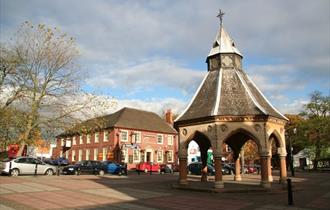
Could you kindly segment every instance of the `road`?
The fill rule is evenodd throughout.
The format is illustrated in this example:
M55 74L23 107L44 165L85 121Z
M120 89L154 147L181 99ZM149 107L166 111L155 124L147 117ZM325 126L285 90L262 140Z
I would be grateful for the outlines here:
M301 173L297 172L295 178L292 178L294 187L294 206L287 206L287 192L281 185L277 183L278 177L274 176L274 183L271 191L265 191L258 187L260 179L260 175L244 175L242 182L238 183L234 182L231 175L224 176L225 186L226 191L217 193L213 192L175 189L172 187L178 181L178 174L142 174L131 173L127 176L117 176L113 175L99 176L89 175L73 176L24 176L16 177L0 176L0 209L5 210L20 209L24 210L41 209L109 209L120 210L125 209L144 210L167 209L172 210L186 209L192 210L196 209L247 210L302 210L319 209L321 210L330 209L330 173ZM197 185L200 184L198 176L189 176L190 183ZM212 186L212 182L202 184L204 187Z

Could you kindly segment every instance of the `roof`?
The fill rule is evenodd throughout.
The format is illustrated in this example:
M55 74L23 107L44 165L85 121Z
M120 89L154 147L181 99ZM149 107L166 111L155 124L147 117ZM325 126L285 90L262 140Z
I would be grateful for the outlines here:
M208 56L209 57L219 53L235 53L243 57L239 50L237 49L233 40L226 31L223 26L221 26L217 33L216 37L214 41L213 46Z
M107 115L100 117L88 120L76 126L72 129L60 135L63 136L81 132L81 128L87 128L87 130L99 130L109 128L113 128L117 127L130 129L152 131L164 133L177 134L176 130L172 127L155 113L126 107L112 114Z
M213 71L208 71L203 80L189 104L179 117L174 121L177 122L215 116L271 116L285 120L287 120L287 118L274 108L253 82L244 71L234 66L230 67L220 68ZM241 55L239 51L233 43L232 40L222 27L221 27L217 35L215 42L220 44L220 48L217 46L213 47L209 55L213 55L225 53L229 53Z

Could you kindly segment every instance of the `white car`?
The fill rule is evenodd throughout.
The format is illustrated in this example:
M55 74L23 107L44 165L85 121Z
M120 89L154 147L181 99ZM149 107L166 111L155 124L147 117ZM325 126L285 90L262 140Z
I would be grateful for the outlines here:
M44 174L50 176L55 174L56 172L56 166L49 165L36 158L32 157L18 157L10 161L9 159L0 162L0 170L2 174L10 174L10 166L11 168L11 175L13 176L17 176L21 174L26 174L24 175L31 174L35 174L36 167L37 169L37 174Z

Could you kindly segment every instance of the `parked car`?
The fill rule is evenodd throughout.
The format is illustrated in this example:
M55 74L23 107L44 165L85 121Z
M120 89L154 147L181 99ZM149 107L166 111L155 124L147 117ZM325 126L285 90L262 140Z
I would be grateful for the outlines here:
M160 165L158 164L152 164L149 162L142 162L144 163L140 163L136 165L136 170L140 171L144 171L146 173L151 171L160 173Z
M73 174L77 175L82 174L95 174L104 175L107 170L107 166L103 164L99 161L85 160L81 161L78 161L76 164L72 165L65 166L62 170L62 173L65 174Z
M200 175L202 174L202 163L200 162L193 162L195 163L190 163L188 166L188 170L189 174ZM215 175L215 169L212 165L208 164L207 167L208 175Z
M125 174L125 170L126 170L124 166L125 165L122 165L118 163L110 161L103 161L102 164L106 166L106 173L115 174L122 175L120 174Z
M61 166L65 166L69 165L69 163L68 159L64 158L65 157L60 157L60 158L53 160L49 160L49 161L52 165Z
M222 163L222 174L226 175L230 175L235 174L235 166L233 165L228 164L224 163Z
M160 173L173 173L173 166L170 164L161 164L160 167Z
M44 174L49 176L55 174L56 172L56 167L45 163L42 161L36 158L23 156L24 157L18 157L14 159L11 160L7 159L0 162L0 169L2 174L10 174L13 176L32 174L35 174L35 170L37 167L37 174ZM11 173L10 172L10 164L11 166Z

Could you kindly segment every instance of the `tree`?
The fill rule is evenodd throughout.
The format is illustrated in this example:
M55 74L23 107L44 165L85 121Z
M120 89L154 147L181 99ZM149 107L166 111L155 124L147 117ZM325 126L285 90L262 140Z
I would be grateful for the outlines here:
M253 162L254 160L259 159L258 148L257 144L254 141L251 140L247 141L244 145L243 150L244 148L244 159L249 163Z
M319 161L325 154L327 150L330 146L330 96L322 96L321 92L316 91L311 94L311 98L309 103L304 106L305 110L301 115L305 118L297 125L297 133L295 139L298 143L307 147L312 147L315 149L315 153L313 163L313 168L316 169Z
M7 117L13 119L18 109L24 116L24 120L20 121L20 125L18 131L17 142L21 143L21 148L28 143L35 143L35 134L39 132L44 133L53 133L70 127L82 118L81 114L87 114L86 110L90 110L97 103L92 95L83 94L80 88L82 77L77 64L76 60L79 54L74 38L62 32L57 28L50 28L40 24L35 26L29 22L26 22L21 25L16 35L7 45L1 43L1 61L0 94L6 98L1 104L0 114L8 113L9 105L14 113ZM2 131L5 126L0 124Z

